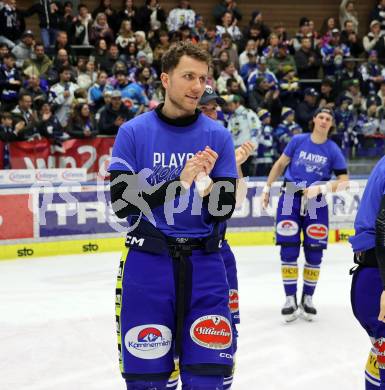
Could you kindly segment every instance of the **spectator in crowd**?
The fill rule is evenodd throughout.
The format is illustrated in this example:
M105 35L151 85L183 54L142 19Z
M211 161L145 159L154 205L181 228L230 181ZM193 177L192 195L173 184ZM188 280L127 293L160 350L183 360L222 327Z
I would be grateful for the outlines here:
M308 18L306 17L302 17L299 22L299 29L298 31L293 39L293 47L296 52L300 50L302 41L305 38L309 38L311 41L311 48L314 48L314 42L312 42L313 37L310 31L310 22Z
M67 33L67 37L70 39L72 36L72 26L74 17L73 12L73 6L72 1L65 1L63 5L63 12L60 18L59 26L59 30Z
M123 21L129 21L131 24L132 30L134 31L138 29L139 23L138 21L141 20L140 25L142 24L141 17L138 7L134 5L134 1L132 0L123 0L122 2L122 6L121 10L117 13L117 26L119 27L121 26Z
M364 51L364 48L362 42L362 40L358 38L357 33L354 31L345 31L347 34L347 38L346 42L340 41L347 46L349 50L351 55L355 58L359 58ZM345 25L349 26L351 22L347 21Z
M332 139L342 148L346 142L349 133L351 133L355 124L355 117L352 104L352 99L346 95L342 95L339 99L336 100L335 118L336 128L335 134L332 135Z
M348 47L340 42L340 31L337 29L332 29L330 40L321 47L321 51L322 59L324 66L325 75L330 76L334 75L338 71L342 69L343 63L344 58L350 56L350 51Z
M278 84L278 81L276 77L273 72L270 71L267 66L267 62L265 57L260 57L259 56L257 69L250 74L247 81L247 90L250 91L254 88L257 79L260 78L264 78L267 82L269 86L269 88L272 88Z
M169 37L167 32L163 30L159 32L159 42L154 49L153 54L153 65L158 72L158 74L161 69L161 59L163 55L168 49L170 46Z
M344 93L344 95L352 100L352 105L356 113L358 113L362 111L365 111L366 107L365 99L364 98L361 89L360 85L360 81L357 79L352 79L349 83L347 89Z
M165 27L166 18L166 14L160 4L158 0L145 0L144 6L140 7L138 13L138 20L140 20L140 26L143 31L147 32L151 30L158 30Z
M0 67L3 63L4 56L10 52L8 46L4 43L0 43Z
M252 141L257 146L257 135L261 130L261 123L256 113L249 109L248 109L242 104L241 99L238 95L227 95L224 97L226 102L225 107L226 111L231 114L227 127L232 135L235 148L238 147L248 140ZM241 168L244 176L255 176L255 152L242 164Z
M332 31L339 28L338 27L336 21L334 17L329 17L325 18L320 31L320 43L319 41L320 47L321 47L329 43L330 40L332 36Z
M238 48L239 52L246 50L246 48L248 41L253 40L255 43L257 53L260 54L262 53L262 49L265 43L265 41L263 37L262 36L261 27L257 24L253 24L248 27L248 28L244 30L242 38L238 43Z
M106 63L108 59L108 49L106 41L103 38L96 43L92 56L93 57L98 68L99 69L101 68L101 64ZM119 54L119 48L118 50L118 56Z
M153 77L153 74L150 67L145 65L142 69L138 69L138 74L137 72L136 79L138 84L144 91L146 97L151 101L155 93L157 87L156 82L156 78Z
M284 65L280 72L281 78L279 82L280 93L280 97L283 105L290 107L294 109L297 106L299 97L299 80L297 76L294 68L290 65Z
M381 102L381 106L385 107L385 80L381 82L380 88L378 92L377 91L377 96L380 98Z
M64 49L68 52L66 53L71 53L71 48L67 31L65 31L61 30L57 32L54 49L53 48L53 53L56 55L60 49ZM52 54L51 50L47 53Z
M226 92L227 95L237 95L241 97L242 98L242 102L246 103L247 101L247 92L241 88L241 87L237 79L230 77L232 78L227 79L226 84L227 91Z
M23 66L24 72L31 74L32 73L36 74L39 76L45 77L52 65L52 61L45 53L44 45L41 43L36 43L34 47L34 55L24 61Z
M362 76L358 70L357 65L357 60L350 56L344 59L343 64L343 68L335 74L335 76L337 83L339 89L346 89L349 82L353 79L355 79L359 80L360 84L364 84L362 82Z
M48 101L48 96L46 92L40 86L40 76L36 73L32 73L28 76L26 85L20 91L21 94L29 94L32 98L32 109L37 112L40 107L41 107L43 103Z
M257 135L257 140L258 144L256 160L257 165L256 170L256 176L267 176L273 164L274 158L276 154L274 147L273 133L273 129L271 125L271 115L269 111L265 109L260 109L257 114L261 123L261 127L260 131Z
M61 48L58 52L56 59L54 61L53 65L49 70L47 74L47 78L50 85L56 84L59 80L59 71L62 67L66 67L70 69L71 81L76 81L77 73L77 69L71 65L69 60L69 56L66 50Z
M13 120L16 126L22 126L23 130L22 132L23 140L30 140L37 139L41 138L39 132L37 120L37 114L32 108L33 103L32 98L29 94L24 93L19 95L18 104L12 111ZM17 124L24 121L24 126Z
M134 33L132 30L132 26L131 21L127 20L123 20L121 24L119 32L115 41L116 44L121 52L124 52L130 42L135 42L135 38Z
M12 52L15 55L16 59L16 64L18 68L22 67L24 61L30 58L33 52L34 48L34 35L32 31L31 30L27 30L22 34L21 41L13 47Z
M313 88L307 88L304 92L304 98L302 102L297 105L296 112L296 118L299 125L300 125L304 132L310 132L310 125L312 121L314 114L318 107L317 102L319 95L317 91Z
M256 70L258 69L257 58L257 54L252 52L247 52L247 57L248 61L242 66L240 70L240 74L245 83L247 85L247 81L252 73Z
M98 15L102 13L106 16L107 20L106 21L107 25L112 29L113 33L117 32L120 26L117 16L117 12L113 9L111 0L100 0L100 3L98 7L92 12L92 16L93 20L96 20Z
M373 93L377 93L381 85L385 79L385 70L383 66L378 63L378 56L376 51L372 49L369 53L368 61L364 63L360 66L358 75L352 75L351 79L354 79L358 77L362 77L363 85L363 91L367 94Z
M137 75L141 72L141 70L145 67L149 69L151 78L155 81L158 77L157 73L154 67L151 66L148 60L146 53L140 50L137 54L137 65L131 68L129 72L129 79L135 83Z
M220 94L226 93L227 91L226 83L229 78L233 78L239 83L240 87L243 92L246 92L246 87L241 76L238 73L235 67L234 63L230 62L228 63L227 63L224 69L221 73L221 74L217 80L217 88Z
M77 45L81 45L88 46L90 45L92 22L92 17L87 6L84 4L79 4L78 9L78 15L74 18L73 23L72 32L71 34L73 38L73 44Z
M230 34L226 33L225 33L220 37L220 41L217 46L213 51L213 56L215 57L219 57L220 60L224 63L228 62L229 60L233 62L238 70L239 68L239 59L237 47L232 38ZM228 55L229 59L224 60L221 58L221 54L225 51L226 51Z
M7 112L0 112L0 141L7 143L17 141L23 140L22 133L25 127L25 122L23 121L18 122L15 126L13 123L13 118L11 113Z
M117 81L117 85L115 87L121 94L122 99L127 105L132 113L138 115L143 112L146 106L148 106L148 99L145 94L143 89L140 85L135 82L128 81L125 71L116 71L115 76Z
M98 73L96 84L95 82L92 87L89 88L88 93L88 103L92 112L97 112L104 104L104 91L108 89L107 82L108 74L103 70Z
M0 4L0 43L4 43L11 49L15 46L15 42L17 42L21 37L25 30L25 23L23 15L16 7L16 0L3 0Z
M274 33L271 33L268 40L268 46L265 48L264 48L262 52L263 56L269 59L269 58L273 58L278 52L278 48L279 44L280 44L278 35Z
M374 7L370 16L370 19L371 21L376 20L380 22L380 24L382 32L385 32L385 0L378 0L378 4Z
M336 95L334 89L334 83L332 79L330 78L326 78L322 80L322 82L320 88L319 107L322 108L328 107L330 108L334 108L335 101L336 99Z
M242 35L241 31L237 25L237 20L233 15L231 12L227 11L222 15L221 20L221 24L216 25L216 30L217 36L222 36L226 33L230 35L233 41L238 41L241 39Z
M262 12L258 10L254 10L252 13L249 23L249 26L256 25L258 26L261 32L262 37L264 40L266 42L271 33L270 29L265 23L263 20L263 16Z
M111 92L111 103L104 106L100 112L100 117L98 127L98 134L103 135L113 136L117 134L119 127L125 122L133 117L133 113L123 104L122 99L122 95L119 90L115 90Z
M238 7L236 2L232 0L223 0L218 4L214 7L213 14L217 24L220 24L222 20L222 16L223 16L225 12L230 12L238 22L242 19L242 13Z
M353 30L357 35L358 33L359 22L358 19L358 14L356 10L355 11L355 6L354 1L350 0L342 0L340 6L339 14L339 18L340 26L345 26L346 21L350 21L352 24Z
M278 49L274 55L267 60L268 68L277 76L279 72L283 72L282 71L285 66L291 66L295 72L296 74L296 64L293 56L289 54L287 45L283 43L278 44Z
M135 40L137 51L142 51L147 55L147 59L151 65L153 61L153 53L151 47L149 43L146 39L146 35L145 35L144 31L136 31L135 34Z
M374 50L382 38L383 36L383 32L381 29L381 25L379 21L377 20L372 20L370 24L370 32L366 35L364 36L363 41L363 45L366 52L368 53L372 50Z
M91 27L89 40L90 44L94 45L98 40L103 39L106 41L107 45L114 41L114 35L113 31L109 26L107 20L107 16L103 13L98 13Z
M245 49L239 56L239 67L241 70L244 65L249 63L250 55L254 56L255 59L257 55L257 45L255 40L251 39L247 42Z
M44 47L49 51L49 47L55 45L57 30L58 32L61 19L61 3L50 0L41 0L33 5L29 9L25 11L24 15L27 17L37 13L39 18L39 22L41 37Z
M99 56L98 58L99 64L99 68L100 70L104 70L110 75L112 75L112 70L114 66L120 58L120 55L118 47L116 44L111 44L108 50L108 52L106 56Z
M3 56L3 64L0 69L0 93L2 108L4 111L8 111L12 110L15 106L18 100L18 93L22 85L21 76L15 65L16 63L16 58L11 52Z
M85 61L85 65L78 71L77 82L78 87L81 88L88 90L96 81L97 79L97 73L95 69L95 62L86 58Z
M301 48L296 52L294 57L296 65L298 76L301 79L317 79L321 64L320 58L316 51L315 52L312 48L311 38L306 37L301 40Z
M283 107L281 115L281 122L275 129L273 133L276 143L278 155L282 153L294 135L302 133L302 128L295 121L295 112L292 108L288 107Z
M204 19L202 15L196 15L195 20L195 25L193 29L192 30L192 34L196 40L200 42L204 40L206 38L206 34L207 30L205 24Z
M248 95L248 102L249 106L253 111L257 112L261 109L267 109L271 113L272 119L272 126L275 127L279 123L281 114L282 104L280 98L280 93L279 89L276 84L271 85L264 77L261 77L256 80L255 85Z
M190 6L189 1L185 0L180 0L178 7L172 9L169 13L167 20L167 25L168 29L171 33L179 30L182 25L187 25L190 29L194 28L195 22L195 18L196 14L194 10Z
M53 102L57 107L56 111L56 115L60 122L64 129L67 126L74 98L74 94L77 88L78 90L78 85L72 82L71 81L71 69L67 66L63 66L59 71L59 82L51 87L51 92L53 96Z
M63 141L69 138L68 134L64 132L63 128L55 114L52 112L52 108L49 103L45 102L41 106L39 111L37 127L39 132L42 137L53 140L53 151L55 152L64 153L65 151L62 144Z
M80 103L75 106L73 111L67 131L69 135L73 138L89 138L97 136L97 129L96 124L94 120L93 115L87 103Z

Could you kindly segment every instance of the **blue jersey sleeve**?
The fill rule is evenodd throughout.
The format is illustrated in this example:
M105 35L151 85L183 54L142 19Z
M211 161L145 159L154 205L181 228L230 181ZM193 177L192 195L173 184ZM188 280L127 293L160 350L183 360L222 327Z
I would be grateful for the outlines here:
M117 170L130 171L134 173L138 173L139 169L137 165L136 155L135 140L133 130L129 123L125 123L120 127L116 138L113 147L111 161L109 167L109 171Z
M345 158L342 153L341 149L339 148L337 144L334 143L333 156L333 160L332 169L335 170L342 170L347 169L347 164Z
M287 145L282 153L291 158L293 158L295 150L296 150L297 145L297 141L298 137L294 136Z
M222 133L226 138L223 147L221 151L216 151L218 154L218 158L216 162L213 170L210 176L213 178L220 177L225 177L238 178L235 158L234 147L233 141L230 133L226 131Z

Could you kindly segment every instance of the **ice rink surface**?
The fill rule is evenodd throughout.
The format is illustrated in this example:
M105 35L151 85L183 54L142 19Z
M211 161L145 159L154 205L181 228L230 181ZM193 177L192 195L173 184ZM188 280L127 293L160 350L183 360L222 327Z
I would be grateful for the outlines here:
M125 390L124 383L120 376L118 365L114 316L114 298L115 281L120 253L85 255L0 262L0 390ZM348 244L330 245L325 255L319 283L314 301L319 312L318 318L311 323L300 320L288 325L282 323L280 312L284 297L280 274L279 248L268 246L234 248L238 263L240 287L241 322L236 374L232 390L319 390L364 389L363 372L370 347L369 340L354 318L350 306L350 282L349 269L352 265L352 255Z

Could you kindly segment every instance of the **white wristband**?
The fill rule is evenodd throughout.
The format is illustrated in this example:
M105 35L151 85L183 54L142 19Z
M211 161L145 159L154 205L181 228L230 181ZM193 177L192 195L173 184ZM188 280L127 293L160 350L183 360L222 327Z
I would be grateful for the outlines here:
M326 195L328 191L327 186L326 184L322 184L324 185L320 185L320 193L325 196Z
M270 186L266 184L263 189L262 192L263 193L267 194L270 193L271 186Z
M202 193L207 190L210 186L212 182L212 179L207 175L203 176L203 177L196 181L196 186L199 192L203 192Z

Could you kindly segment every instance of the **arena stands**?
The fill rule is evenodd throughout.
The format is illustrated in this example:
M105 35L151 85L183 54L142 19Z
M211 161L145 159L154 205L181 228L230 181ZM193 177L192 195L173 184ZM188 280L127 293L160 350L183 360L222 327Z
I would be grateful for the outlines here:
M331 137L341 146L352 167L364 167L363 172L370 170L370 161L385 153L385 21L382 17L385 4L383 0L364 10L352 1L342 0L340 5L327 0L323 11L324 23L308 3L299 0L301 14L286 2L272 2L270 9L264 1L256 7L252 2L237 3L230 0L209 3L181 1L165 5L156 0L136 1L128 0L118 7L109 0L101 0L100 4L43 0L34 4L5 0L0 3L0 169L42 167L60 168L68 166L85 167L94 174L109 151L119 127L124 121L156 107L163 99L159 80L161 56L174 41L189 40L206 48L213 56L212 73L207 83L225 97L220 116L236 141L240 131L236 118L240 110L248 110L255 119L249 130L260 146L249 169L249 175L263 175L294 134L310 131L309 122L318 107L329 107L335 110L336 124ZM271 118L268 126L263 125L267 115ZM263 169L256 167L263 160Z

